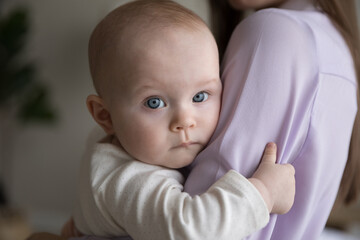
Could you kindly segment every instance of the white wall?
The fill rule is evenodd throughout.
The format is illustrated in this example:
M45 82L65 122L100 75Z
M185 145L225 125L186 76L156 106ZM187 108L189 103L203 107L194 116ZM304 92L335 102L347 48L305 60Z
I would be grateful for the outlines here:
M13 205L26 210L30 220L36 230L58 232L65 219L70 216L74 200L76 175L80 159L84 148L86 136L95 124L88 113L85 104L86 96L93 91L88 68L87 53L87 45L90 34L97 22L115 7L127 1L123 0L60 0L38 0L34 1L26 0L5 0L2 7L4 12L16 5L25 5L30 9L31 27L30 42L27 49L27 58L32 59L37 63L39 77L50 87L52 102L58 111L59 120L56 126L32 125L15 129L14 136L14 147L11 172L7 172L11 178L7 179L9 196ZM200 16L207 20L207 11L206 0L177 0L181 3L197 12Z

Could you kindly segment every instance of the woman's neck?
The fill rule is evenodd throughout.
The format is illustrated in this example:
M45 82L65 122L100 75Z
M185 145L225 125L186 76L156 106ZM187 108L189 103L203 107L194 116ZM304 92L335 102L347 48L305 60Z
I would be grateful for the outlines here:
M288 0L279 6L279 8L295 10L302 10L307 11L316 10L316 9L315 5L314 0Z

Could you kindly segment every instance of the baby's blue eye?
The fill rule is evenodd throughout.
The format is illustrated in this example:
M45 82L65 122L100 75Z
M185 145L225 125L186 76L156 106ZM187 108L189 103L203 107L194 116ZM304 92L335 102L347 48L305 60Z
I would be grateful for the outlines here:
M145 105L150 108L153 109L163 108L165 105L165 103L159 98L151 98L146 101Z
M196 94L193 98L193 102L202 102L207 100L208 98L208 93L204 92L200 92Z

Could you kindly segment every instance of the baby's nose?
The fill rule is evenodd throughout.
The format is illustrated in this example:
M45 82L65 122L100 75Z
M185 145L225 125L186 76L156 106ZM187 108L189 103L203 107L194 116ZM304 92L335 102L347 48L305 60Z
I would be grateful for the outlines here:
M190 113L185 111L185 112L180 113L176 114L171 123L170 127L172 131L177 132L182 130L189 129L196 127L196 122L194 118Z

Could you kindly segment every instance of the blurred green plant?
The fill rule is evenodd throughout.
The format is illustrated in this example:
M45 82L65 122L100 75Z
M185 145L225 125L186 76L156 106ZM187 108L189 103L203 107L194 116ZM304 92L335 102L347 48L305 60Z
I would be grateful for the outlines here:
M54 123L57 118L55 111L49 100L49 90L44 84L40 82L36 74L36 68L35 64L26 61L23 55L26 46L29 30L29 24L28 13L25 8L16 8L10 12L5 16L0 16L0 122L0 167L0 207L8 205L7 190L11 177L13 141L14 133L13 128L15 120L21 124L38 122L39 123Z
M16 8L10 12L7 16L0 17L0 109L7 110L7 112L15 112L16 117L21 123L34 122L53 123L56 119L56 115L54 109L51 105L49 99L49 92L46 86L39 81L36 75L36 68L34 64L24 61L22 54L25 48L29 29L28 11L24 8Z

